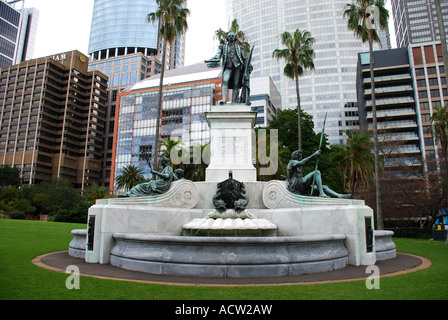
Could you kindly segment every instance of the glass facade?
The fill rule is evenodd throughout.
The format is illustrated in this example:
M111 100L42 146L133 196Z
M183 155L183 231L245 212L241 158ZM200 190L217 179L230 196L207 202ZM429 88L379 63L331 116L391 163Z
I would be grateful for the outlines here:
M278 36L285 31L293 32L297 29L304 30L309 30L316 41L313 47L316 54L314 62L315 70L304 74L299 80L301 104L303 110L313 116L316 133L322 130L325 114L328 113L325 133L329 135L329 142L333 144L346 142L345 130L351 130L360 127L355 125L346 117L351 111L356 112L356 69L359 52L368 50L368 44L363 45L360 39L356 38L351 31L347 31L347 22L342 15L346 0L326 0L317 2L304 0L280 0L276 1L264 0L259 1L241 0L226 0L228 21L237 19L240 27L246 34L255 48L252 62L254 67L253 76L259 76L270 75L281 94L283 108L297 108L297 99L294 81L283 75L284 62L272 58L272 53L275 49L283 48ZM387 48L391 41L384 41L383 48ZM387 39L387 35L382 35L382 39Z
M134 48L149 48L156 50L158 46L158 26L147 22L147 14L157 10L157 5L155 0L95 0L94 5L91 28L89 47L89 54L96 53L102 53L102 50L113 49L126 51L126 53L134 53ZM106 58L106 56L97 56L96 59ZM103 54L109 57L110 51ZM127 52L128 48L133 48L131 52Z
M136 165L143 169L147 178L151 177L149 168L142 154L152 152L155 139L158 90L145 90L147 91L126 93L120 96L120 106L116 136L115 169L115 175L126 165L131 164ZM215 99L216 81L203 83L194 83L180 87L165 88L162 115L161 138L170 137L175 140L182 140L185 146L204 145L210 141L210 133L205 116L205 112L209 111Z
M0 67L8 66L13 64L15 55L16 44L20 22L20 12L19 12L7 4L0 0Z

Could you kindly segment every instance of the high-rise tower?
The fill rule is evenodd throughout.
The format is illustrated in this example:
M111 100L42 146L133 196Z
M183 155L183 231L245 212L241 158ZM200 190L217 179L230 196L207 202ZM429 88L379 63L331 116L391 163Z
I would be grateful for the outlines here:
M147 19L148 14L157 10L157 6L156 1L152 0L145 1L137 0L95 0L94 3L88 52L93 60L100 60L139 52L147 56L155 56L160 55L162 50L161 45L162 41L158 36L158 25L149 23ZM184 60L185 36L183 35L178 37L168 51L167 67L170 69L183 66Z
M406 47L412 44L423 43L433 41L440 41L439 30L435 6L433 0L391 0L396 33L397 47ZM444 0L439 0L444 21L448 21L448 1ZM448 24L445 24L445 32L448 32Z
M24 8L24 1L10 1L0 0L0 67L16 64L28 60L32 58L36 33L37 25L39 14L38 10L34 8ZM16 8L15 6L19 7L21 4L21 9Z
M273 59L271 54L274 50L282 47L279 35L285 31L293 32L297 29L310 31L316 41L313 47L316 54L314 62L315 70L304 74L299 80L301 104L303 110L313 116L316 132L322 130L325 114L328 113L325 133L329 135L329 143L342 143L347 139L343 131L359 128L358 122L356 100L356 80L357 56L359 52L368 50L368 45L363 45L360 39L356 38L352 31L347 30L347 21L343 17L343 10L347 0L324 0L320 1L300 0L264 0L260 1L240 0L226 0L228 21L237 19L241 30L245 32L251 44L255 46L253 58L254 76L270 75L282 94L283 108L297 108L297 102L295 85L293 81L283 75L284 62ZM384 31L380 36L383 40L382 48L386 49L390 47L387 35Z
M446 66L444 66L442 49L440 41L440 32L434 0L392 0L392 6L397 43L398 47L407 47L413 72L416 107L420 125L420 139L423 161L428 173L436 172L444 167L443 156L443 149L439 142L435 139L429 129L431 125L431 117L437 109L443 106L448 102L448 89L446 79ZM448 0L439 0L441 11L442 23L445 29L445 34L448 34Z

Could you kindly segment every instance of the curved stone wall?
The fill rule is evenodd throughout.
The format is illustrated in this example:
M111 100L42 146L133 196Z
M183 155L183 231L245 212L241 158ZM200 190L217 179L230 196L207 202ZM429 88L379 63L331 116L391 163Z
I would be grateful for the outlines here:
M305 236L283 237L196 237L174 236L158 236L143 234L126 234L114 233L115 244L111 251L110 263L115 266L131 270L159 274L181 276L206 277L229 277L233 278L252 277L271 277L323 272L344 268L348 263L348 252L344 244L346 235Z

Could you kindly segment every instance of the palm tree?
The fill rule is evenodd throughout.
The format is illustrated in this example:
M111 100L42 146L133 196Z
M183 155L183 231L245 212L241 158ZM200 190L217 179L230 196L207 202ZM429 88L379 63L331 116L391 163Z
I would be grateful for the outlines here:
M286 31L280 35L281 40L286 49L276 49L273 53L273 55L277 60L284 59L286 63L284 70L284 74L295 81L296 88L298 115L298 149L302 151L301 113L301 107L299 89L299 77L303 74L306 69L313 70L314 66L313 60L315 55L312 46L314 44L315 40L309 31L301 31L298 29L292 34Z
M234 33L236 36L236 44L237 44L243 47L247 54L250 50L250 45L249 45L247 36L246 36L244 31L240 30L240 28L237 19L234 19L231 24L229 31L225 31L220 28L219 29L215 31L215 39L219 40L220 44L225 44L227 41L227 35L230 33Z
M124 166L121 172L116 178L116 184L118 189L122 189L126 192L145 180L145 178L143 174L144 171L140 168L134 165L129 164L129 165Z
M163 40L162 66L160 76L158 102L156 123L155 148L156 152L154 156L154 169L157 170L158 166L158 156L160 129L160 124L163 96L163 81L165 69L167 42L171 45L178 35L183 33L188 29L187 17L190 13L189 9L184 7L184 0L156 0L158 7L157 11L149 13L147 16L148 21L152 23L158 23L159 27L159 35Z
M369 44L370 60L370 70L373 125L374 144L375 164L375 177L377 224L377 229L383 229L384 227L383 217L381 209L380 190L380 172L378 139L375 94L375 88L373 64L373 42L380 42L377 32L372 26L372 22L375 27L385 31L388 25L389 12L385 7L385 0L354 0L354 2L345 6L343 15L347 20L347 25L348 29L353 31L355 35L361 39L364 44L367 40ZM373 20L371 15L375 12L371 10L373 9L377 10L378 16L376 17L378 21L375 20L375 14Z
M348 137L347 145L339 146L338 150L332 155L332 162L338 163L344 186L349 186L349 193L355 196L356 191L367 187L367 183L374 176L375 166L374 154L372 153L373 145L371 138L367 132L361 131L356 133L352 132L346 133Z

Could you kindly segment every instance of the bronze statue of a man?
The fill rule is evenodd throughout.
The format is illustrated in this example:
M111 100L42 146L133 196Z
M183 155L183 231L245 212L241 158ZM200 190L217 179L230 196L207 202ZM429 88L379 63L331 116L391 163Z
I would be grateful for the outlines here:
M226 101L229 88L233 90L231 101L231 103L235 103L242 102L247 103L248 99L246 97L245 101L239 101L239 90L244 86L249 86L249 76L253 69L252 65L250 63L251 56L247 57L242 46L236 44L236 35L230 32L227 36L227 44L220 45L216 54L212 59L206 61L209 65L218 63L222 58L222 66L223 70L222 81L222 87L223 99L219 103L225 105Z

